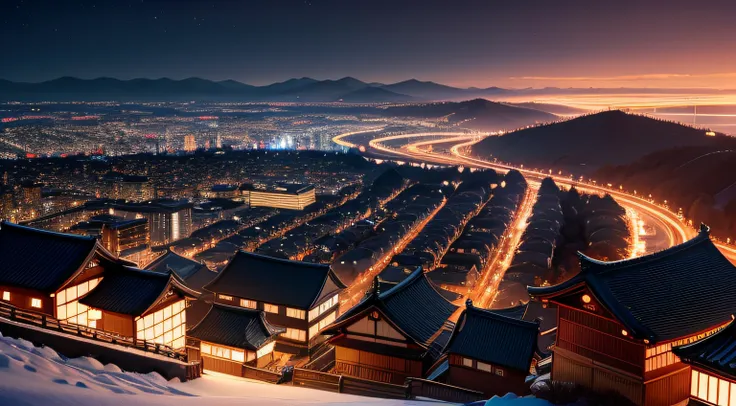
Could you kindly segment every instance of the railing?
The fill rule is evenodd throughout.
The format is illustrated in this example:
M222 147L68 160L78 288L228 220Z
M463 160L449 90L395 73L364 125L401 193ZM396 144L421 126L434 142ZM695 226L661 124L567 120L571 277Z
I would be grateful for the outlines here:
M280 373L275 372L268 370L245 365L243 365L243 377L275 384L281 380L282 376Z
M335 348L331 347L314 359L305 365L304 368L305 369L327 372L335 365Z
M335 392L342 392L342 384L343 376L299 368L294 368L292 383L295 386L299 386Z
M125 337L105 331L69 323L51 317L44 314L20 309L12 305L0 302L0 316L10 320L39 327L50 330L78 336L97 341L114 344L129 348L134 348L146 352L152 353L185 362L188 361L185 350L175 350L169 346L142 340L137 340L131 337ZM199 363L194 361L192 364Z
M343 376L342 388L341 392L355 395L370 396L375 397L397 399L410 399L412 396L408 389L410 388L405 385L399 385L382 382L378 382L350 376Z
M446 384L424 379L409 377L406 381L410 398L421 397L426 397L456 403L468 403L488 398L482 392Z

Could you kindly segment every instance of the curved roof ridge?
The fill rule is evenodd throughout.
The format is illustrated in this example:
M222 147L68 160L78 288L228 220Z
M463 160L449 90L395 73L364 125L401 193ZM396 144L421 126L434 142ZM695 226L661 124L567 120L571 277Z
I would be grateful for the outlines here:
M514 318L494 311L494 309L485 309L476 307L471 304L465 308L469 316L470 314L480 317L483 317L516 325L520 327L534 329L538 330L540 325L538 321L530 321ZM507 309L498 309L502 311ZM521 306L516 306L513 308L520 307Z
M602 270L614 267L618 269L625 267L644 264L653 261L678 253L704 242L713 242L710 240L709 227L702 225L698 234L691 239L682 243L651 254L633 258L629 258L613 261L605 261L596 259L588 256L578 250L577 254L581 262L581 272L593 270Z
M384 300L389 298L398 292L404 289L408 286L414 283L415 281L420 280L424 273L420 265L419 267L406 278L385 292L378 294L377 299Z
M266 261L275 262L293 265L300 266L306 268L325 269L329 269L330 266L327 264L321 264L299 261L291 260L283 258L279 258L252 252L245 251L241 249L236 254L241 254Z

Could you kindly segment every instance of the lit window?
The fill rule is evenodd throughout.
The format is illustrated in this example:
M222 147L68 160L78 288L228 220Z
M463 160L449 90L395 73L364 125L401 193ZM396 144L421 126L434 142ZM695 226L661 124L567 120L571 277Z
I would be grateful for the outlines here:
M483 371L487 372L491 372L491 365L486 363L481 362L477 362L477 369Z
M283 333L283 337L298 341L302 341L302 342L306 341L306 331L298 329L288 328L287 328L285 333Z
M462 358L462 362L463 366L469 367L472 368L473 366L473 360L468 358Z
M205 343L201 343L201 352L205 354L210 354L211 352L211 347L210 345Z
M503 377L504 375L504 370L499 368L496 368L495 370L495 374L498 376Z
M264 311L270 313L274 313L278 314L279 312L278 306L266 303L264 303Z
M31 300L31 307L37 308L41 308L42 307L42 303L41 299L33 298Z
M256 308L256 301L249 300L245 299L240 299L240 306L242 307L254 309Z
M287 316L290 317L294 318L303 319L305 318L305 311L303 310L291 308L287 308Z
M217 296L219 297L218 298L222 300L232 301L233 299L233 297L231 296L221 294Z
M10 301L11 299L11 297L10 292L6 291L4 291L2 296L2 300L6 301Z
M233 361L244 362L245 360L245 355L244 351L232 350L231 353L231 358Z

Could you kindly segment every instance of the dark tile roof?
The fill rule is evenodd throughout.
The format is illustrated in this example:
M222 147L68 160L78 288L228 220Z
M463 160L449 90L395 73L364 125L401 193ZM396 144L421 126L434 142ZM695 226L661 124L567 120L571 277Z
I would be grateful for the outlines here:
M204 318L187 332L187 336L213 343L242 349L256 350L272 340L276 335L285 332L284 328L271 325L266 319L263 311L224 305L215 303Z
M345 287L328 265L315 264L270 257L242 251L238 251L229 263L214 280L205 286L205 290L216 293L220 293L253 300L305 309L310 308L326 295L337 293Z
M469 300L467 307L458 320L448 343L445 348L445 352L464 356L495 365L503 366L522 371L528 371L533 357L537 349L537 342L539 331L539 324L509 317L490 310L475 308Z
M708 337L690 344L674 348L673 352L685 363L699 366L716 371L732 379L736 379L736 323L733 323L717 333Z
M93 254L98 247L96 239L92 237L58 233L26 227L7 222L1 222L0 228L0 285L10 286L35 290L51 293L56 291L80 269Z
M702 226L699 235L691 240L658 253L633 259L610 262L600 261L581 255L581 272L564 283L549 287L529 287L528 291L532 297L552 297L586 285L602 305L637 338L646 339L653 343L689 336L727 322L736 310L736 305L733 299L736 295L736 285L729 282L736 274L736 269L720 252L710 239L707 226Z
M96 288L80 299L79 302L93 308L125 315L140 316L153 306L172 288L182 296L193 298L198 297L198 292L191 291L176 277L170 273L163 273L148 271L130 267L121 267L120 269L108 270Z
M197 272L201 268L206 266L203 264L177 254L171 251L169 251L144 267L147 269L156 272L166 273L170 270L176 273L181 279L186 279Z
M381 283L377 277L374 281L373 286L362 301L339 317L333 324L325 330L325 334L337 334L342 326L349 325L354 318L360 317L375 307L380 311L402 332L419 345L427 348L436 337L457 307L448 301L437 291L426 277L421 268L417 268L409 277L384 292L380 292Z

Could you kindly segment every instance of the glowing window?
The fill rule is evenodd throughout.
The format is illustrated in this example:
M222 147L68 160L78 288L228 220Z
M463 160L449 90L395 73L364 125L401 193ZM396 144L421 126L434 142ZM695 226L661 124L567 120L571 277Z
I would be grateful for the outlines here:
M6 291L4 291L2 296L2 300L6 301L10 301L11 299L11 297L10 292Z
M472 368L473 366L473 360L468 358L462 358L462 362L463 366L469 367Z
M257 304L257 302L255 301L244 299L240 299L240 305L241 307L255 309Z
M477 369L483 371L487 372L491 372L491 366L492 365L481 362L477 362Z
M33 298L31 300L31 307L37 308L41 308L42 307L42 303L41 299Z
M264 303L264 311L270 313L276 313L276 315L279 311L278 307L279 306L266 303Z

